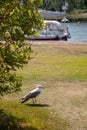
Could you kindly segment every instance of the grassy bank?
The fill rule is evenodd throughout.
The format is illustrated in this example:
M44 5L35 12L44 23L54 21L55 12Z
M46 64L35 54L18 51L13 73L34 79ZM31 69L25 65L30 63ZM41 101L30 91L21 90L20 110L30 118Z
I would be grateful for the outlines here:
M72 22L87 22L87 10L73 10L73 12L69 14L67 14L67 16L70 20Z
M18 130L22 129L27 130L86 130L87 128L87 74L87 43L85 44L79 43L81 44L73 44L65 42L59 42L55 44L43 44L45 43L39 44L33 44L32 47L35 53L32 58L28 65L21 70L18 71L18 75L23 75L23 82L22 91L16 94L8 95L4 96L0 101L0 113L2 113L2 120L0 120L0 124L1 122L4 130L5 125L7 125L6 128L9 126L13 127L9 129L15 130L19 129ZM38 100L39 104L33 105L31 100L27 102L24 104L20 104L20 98L26 94L29 91L35 88L37 84L41 84L45 87L42 94L38 97Z

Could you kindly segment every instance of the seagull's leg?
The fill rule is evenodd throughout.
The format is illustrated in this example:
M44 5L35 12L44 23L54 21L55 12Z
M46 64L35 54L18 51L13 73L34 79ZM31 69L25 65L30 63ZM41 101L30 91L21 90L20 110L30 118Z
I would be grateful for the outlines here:
M35 103L38 104L37 99L36 98L32 98L33 104Z
M33 98L32 99L34 105L34 101L35 102Z
M38 104L36 97L35 100L36 104Z
M37 102L35 97L35 99L36 104Z

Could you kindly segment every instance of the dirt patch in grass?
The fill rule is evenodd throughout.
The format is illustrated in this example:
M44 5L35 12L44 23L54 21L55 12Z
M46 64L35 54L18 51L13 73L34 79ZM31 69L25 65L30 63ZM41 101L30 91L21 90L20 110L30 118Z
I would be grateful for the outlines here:
M87 119L87 109L86 111L87 105L87 83L75 83L63 82L65 83L61 82L57 82L52 84L52 82L48 87L47 85L43 93L43 101L48 104L49 104L50 108L49 106L48 110L49 108L52 115L53 116L57 118L59 116L63 119L67 120L72 126L71 130L72 129L75 129L75 127L78 127L78 130L80 127L80 129L84 127L87 127L86 121Z

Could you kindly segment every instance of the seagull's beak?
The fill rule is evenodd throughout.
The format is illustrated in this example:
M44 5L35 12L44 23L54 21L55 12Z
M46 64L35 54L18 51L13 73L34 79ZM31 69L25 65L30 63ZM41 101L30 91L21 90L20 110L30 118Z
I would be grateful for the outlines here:
M43 89L44 89L43 85L42 88Z

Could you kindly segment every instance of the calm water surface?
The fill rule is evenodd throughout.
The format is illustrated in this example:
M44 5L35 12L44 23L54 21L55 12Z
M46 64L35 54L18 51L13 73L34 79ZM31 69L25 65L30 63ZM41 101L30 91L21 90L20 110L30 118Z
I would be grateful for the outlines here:
M68 23L69 31L71 35L71 39L67 40L70 41L87 41L87 23L79 23L81 24L75 23Z

